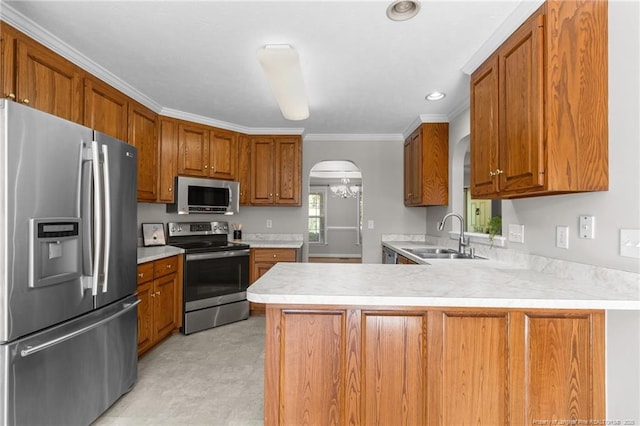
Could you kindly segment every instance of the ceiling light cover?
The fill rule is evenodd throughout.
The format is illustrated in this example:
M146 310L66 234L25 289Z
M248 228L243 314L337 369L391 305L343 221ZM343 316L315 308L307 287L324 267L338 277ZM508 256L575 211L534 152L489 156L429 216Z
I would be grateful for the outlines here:
M418 1L406 0L396 0L388 7L386 12L389 19L396 21L402 21L410 19L417 15L420 10L420 4Z
M285 119L292 120L303 120L309 118L309 113L308 102L297 51L289 45L266 45L258 50L258 57L277 102Z
M425 97L425 99L431 101L435 101L443 99L446 97L446 94L443 92L436 91L429 94Z

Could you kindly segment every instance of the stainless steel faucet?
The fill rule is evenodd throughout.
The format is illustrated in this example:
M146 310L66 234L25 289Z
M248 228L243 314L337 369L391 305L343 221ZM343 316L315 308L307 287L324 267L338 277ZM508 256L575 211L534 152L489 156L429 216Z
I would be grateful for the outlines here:
M454 213L450 213L445 215L438 225L438 231L443 231L445 223L448 218L453 216L458 218L460 223L459 241L458 252L464 254L464 248L467 244L466 238L464 233L465 227L465 223L463 218L461 215Z

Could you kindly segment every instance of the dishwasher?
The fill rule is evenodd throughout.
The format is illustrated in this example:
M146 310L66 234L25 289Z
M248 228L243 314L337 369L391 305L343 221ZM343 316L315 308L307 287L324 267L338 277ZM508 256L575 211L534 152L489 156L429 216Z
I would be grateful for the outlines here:
M382 263L385 264L397 264L398 262L398 257L397 253L393 250L387 247L383 246L382 251Z

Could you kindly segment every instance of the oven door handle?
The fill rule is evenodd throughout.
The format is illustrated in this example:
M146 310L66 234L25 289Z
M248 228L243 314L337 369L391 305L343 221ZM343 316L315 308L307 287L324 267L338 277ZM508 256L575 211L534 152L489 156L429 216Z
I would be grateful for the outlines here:
M241 250L235 250L212 252L205 253L187 254L186 257L186 261L191 261L213 259L218 259L223 258L234 257L249 256L251 250L247 249L243 249Z

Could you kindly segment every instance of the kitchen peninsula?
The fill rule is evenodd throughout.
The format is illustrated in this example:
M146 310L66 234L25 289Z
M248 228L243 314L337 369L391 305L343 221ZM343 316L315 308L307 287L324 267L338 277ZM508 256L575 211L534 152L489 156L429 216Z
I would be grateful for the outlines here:
M279 263L248 289L248 300L266 304L265 424L420 424L439 425L462 424L531 424L537 421L584 421L591 425L605 418L604 311L610 309L640 309L637 287L616 288L569 280L488 260L454 260L422 265L335 264Z

